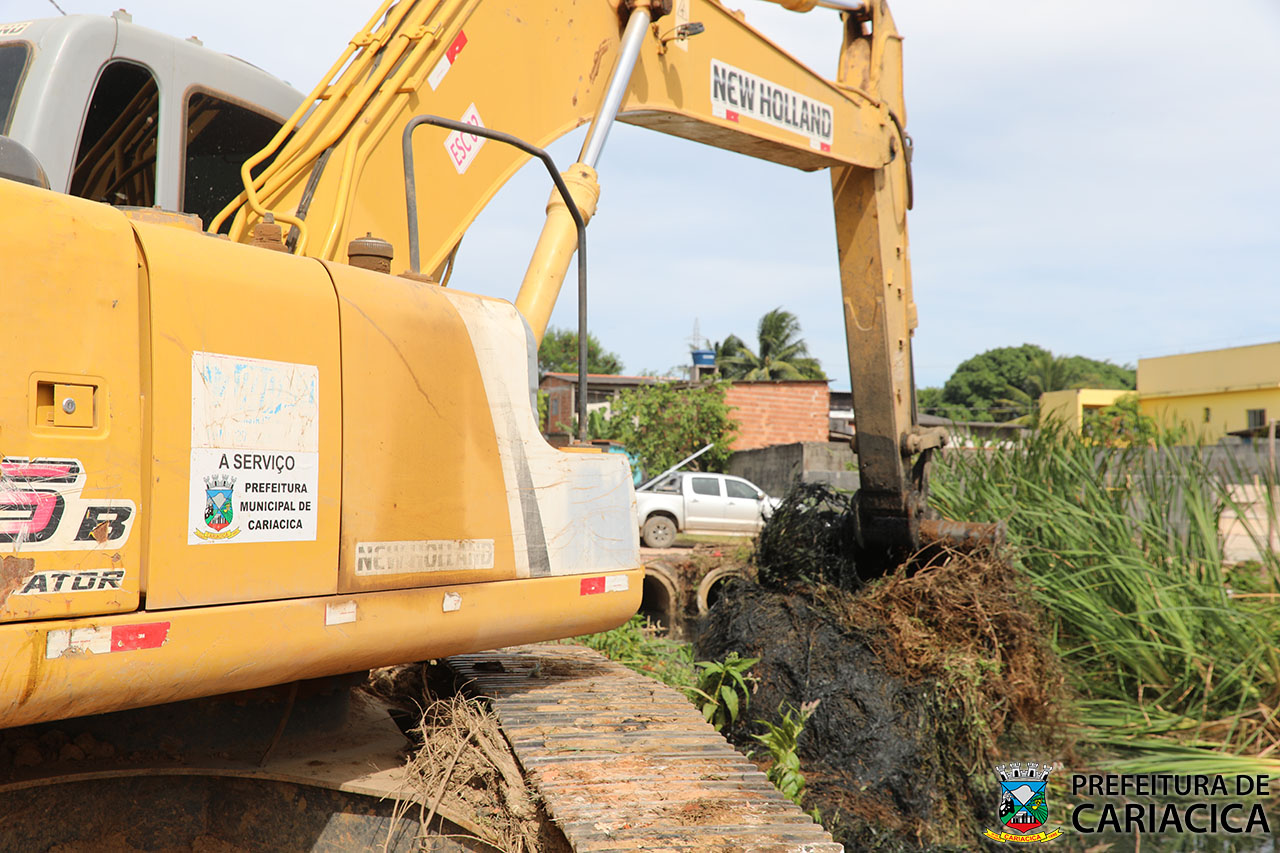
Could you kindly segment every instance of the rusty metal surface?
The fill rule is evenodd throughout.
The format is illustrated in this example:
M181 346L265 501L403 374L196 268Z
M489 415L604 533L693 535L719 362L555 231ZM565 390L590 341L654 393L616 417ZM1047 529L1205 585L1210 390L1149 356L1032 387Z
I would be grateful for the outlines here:
M521 764L544 800L548 811L577 853L707 850L753 853L792 851L835 853L844 849L796 806L781 796L763 774L725 741L677 691L629 670L584 647L546 644L450 658L447 663L475 694L489 697Z
M1001 545L1005 542L1007 526L1003 521L991 523L963 522L944 519L931 520L927 519L920 522L921 537L924 542L964 547L986 546L993 547Z

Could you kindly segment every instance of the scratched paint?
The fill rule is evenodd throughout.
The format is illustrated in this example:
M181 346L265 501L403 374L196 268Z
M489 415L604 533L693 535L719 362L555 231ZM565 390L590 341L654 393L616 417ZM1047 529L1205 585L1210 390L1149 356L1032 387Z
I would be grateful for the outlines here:
M46 642L46 659L87 654L104 654L160 648L167 642L171 622L156 622L109 626L91 626L79 628L53 630L48 632Z
M88 499L81 497L89 478L84 465L76 458L47 458L3 457L0 461L0 552L88 551L105 547L120 548L127 542L136 516L136 507L132 501L117 497Z
M319 371L317 366L194 351L191 364L192 386L191 447L306 452L319 451Z
M31 558L25 558L6 555L0 563L0 608L2 608L9 597L22 587L35 571L35 560Z
M568 454L551 447L541 435L530 402L531 367L527 355L526 327L510 303L442 290L461 315L471 339L491 410L505 482L518 570L526 576L611 572L640 566L639 546L631 471L626 459L618 454Z

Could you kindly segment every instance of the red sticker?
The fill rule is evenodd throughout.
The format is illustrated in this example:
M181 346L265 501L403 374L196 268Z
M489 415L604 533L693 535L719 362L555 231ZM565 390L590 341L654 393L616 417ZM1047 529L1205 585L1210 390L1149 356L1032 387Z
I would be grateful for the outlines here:
M114 626L111 630L111 651L125 651L158 648L165 642L170 625L168 621L130 625Z
M830 152L830 145L826 143L820 143L821 151L826 152Z
M4 477L21 482L26 482L44 480L63 481L69 478L74 478L80 468L76 462L53 463L45 460L37 460L33 462L21 462L6 458L0 465L0 472Z
M464 32L460 31L458 35L446 51L446 56L451 64L455 61L458 55L467 44L467 39Z
M725 116L727 120L735 122L739 122L739 113L735 111L729 110L725 110Z
M606 589L605 577L599 577L583 578L580 583L580 595L588 595L604 593Z

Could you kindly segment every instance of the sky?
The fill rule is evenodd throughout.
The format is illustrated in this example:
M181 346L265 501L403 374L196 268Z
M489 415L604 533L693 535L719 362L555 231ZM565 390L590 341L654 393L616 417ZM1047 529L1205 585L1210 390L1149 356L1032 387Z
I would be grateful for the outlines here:
M1145 357L1280 340L1280 4L1272 0L1230 0L1215 4L1176 0L1120 0L1105 4L999 0L978 4L941 0L898 0L891 7L904 40L907 129L914 139L915 206L909 221L914 286L920 321L913 345L919 386L941 385L961 361L989 348L1035 343L1062 355L1083 355L1131 365ZM590 329L633 373L687 365L693 324L712 342L735 333L753 345L758 317L779 305L797 315L810 348L840 391L849 387L828 176L794 170L620 124L613 129L599 167L603 195L590 229ZM345 0L267 4L225 0L215 4L124 0L136 23L184 37L197 34L209 48L233 53L308 91L376 6ZM452 287L513 298L542 224L547 178L536 163L522 170L477 220L461 248ZM759 0L733 0L751 24L824 76L834 76L841 31L837 14L823 9L798 15ZM57 15L50 0L0 0L0 21ZM56 0L67 13L108 14L121 0ZM571 273L551 325L576 326ZM549 149L563 168L576 159L580 130ZM654 224L637 240L636 221Z

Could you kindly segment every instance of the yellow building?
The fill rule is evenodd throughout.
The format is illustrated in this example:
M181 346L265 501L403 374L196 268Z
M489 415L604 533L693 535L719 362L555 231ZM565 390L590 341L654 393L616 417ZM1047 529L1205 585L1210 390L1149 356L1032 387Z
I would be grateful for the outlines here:
M1088 412L1103 409L1114 404L1120 397L1134 392L1125 390L1097 389L1083 388L1046 392L1039 399L1041 417L1060 421L1073 431L1079 433Z
M1163 424L1184 423L1211 444L1230 433L1264 427L1271 418L1280 418L1280 342L1269 343L1138 360L1137 386L1141 411Z

